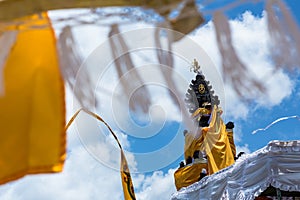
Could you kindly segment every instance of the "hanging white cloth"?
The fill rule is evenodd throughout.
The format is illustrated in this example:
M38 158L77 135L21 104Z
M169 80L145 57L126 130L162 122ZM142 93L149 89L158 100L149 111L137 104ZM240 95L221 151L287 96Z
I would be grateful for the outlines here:
M251 154L245 155L245 154L237 160L235 164L216 173L210 176L205 177L200 181L180 190L172 195L172 200L187 199L208 199L228 199L251 200L258 196L271 185L272 186L281 190L288 191L300 191L300 182L299 184L300 176L300 140L295 141L272 141L265 147Z

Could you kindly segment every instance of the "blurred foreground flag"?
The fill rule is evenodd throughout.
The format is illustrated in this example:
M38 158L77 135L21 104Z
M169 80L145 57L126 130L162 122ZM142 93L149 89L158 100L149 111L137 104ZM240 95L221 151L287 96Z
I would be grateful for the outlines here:
M61 172L65 158L65 115L64 86L62 78L60 74L57 54L56 49L56 39L48 17L46 13L42 13L28 17L21 18L10 23L0 23L0 184L16 179L28 174L55 172Z

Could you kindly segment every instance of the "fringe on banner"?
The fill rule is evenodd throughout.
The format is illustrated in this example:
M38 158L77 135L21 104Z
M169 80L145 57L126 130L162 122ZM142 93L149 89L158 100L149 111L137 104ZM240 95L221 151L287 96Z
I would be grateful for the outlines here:
M134 64L130 55L130 52L126 43L119 31L118 25L115 24L111 26L111 30L109 33L109 40L111 48L111 52L114 59L114 62L119 79L125 95L129 101L129 105L131 110L136 111L141 108L144 113L147 113L150 105L151 104L150 100L150 96L149 92L143 82L144 82L134 65ZM134 95L131 93L136 90ZM130 72L130 74L127 73Z
M67 26L63 28L63 29L60 35L57 43L59 56L60 56L60 65L61 71L65 79L69 85L72 89L75 95L81 106L90 109L93 105L97 105L93 98L94 97L91 85L91 80L86 68L80 69L82 62L82 58L77 49L77 46L71 31L71 27ZM75 87L76 84L76 89Z
M245 96L242 94L251 92L255 93L259 92L262 93L265 89L260 81L255 78L254 74L251 73L238 56L233 46L232 42L231 31L228 20L224 14L219 11L214 12L214 17L213 21L215 29L216 34L216 38L218 46L222 60L223 78L226 82L229 78L229 82L233 84L232 85L239 96ZM251 90L248 89L251 88Z

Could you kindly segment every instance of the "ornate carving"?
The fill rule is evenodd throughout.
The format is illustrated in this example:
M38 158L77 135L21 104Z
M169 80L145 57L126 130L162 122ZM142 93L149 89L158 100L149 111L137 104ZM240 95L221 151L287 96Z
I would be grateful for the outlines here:
M188 109L191 114L192 114L199 108L204 108L208 105L211 106L215 105L219 105L220 103L219 99L217 95L214 95L214 90L213 92L212 87L209 82L209 81L205 80L205 76L201 73L200 67L197 60L195 58L194 60L191 68L196 74L197 72L196 78L192 80L188 90L187 91L185 101ZM207 126L207 122L209 118L209 116L201 116L201 118L196 119L199 124L199 126Z

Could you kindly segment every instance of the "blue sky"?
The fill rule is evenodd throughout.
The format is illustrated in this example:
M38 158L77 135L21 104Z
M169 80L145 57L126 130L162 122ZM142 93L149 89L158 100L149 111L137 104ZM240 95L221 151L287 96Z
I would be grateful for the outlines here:
M287 116L300 115L299 100L299 83L297 75L290 74L286 72L291 81L291 93L287 95L274 105L269 106L267 105L262 106L254 102L250 101L246 104L250 112L245 117L234 119L235 118L226 117L227 122L230 120L234 121L237 128L236 132L239 134L239 138L236 142L236 145L246 147L251 152L255 151L267 145L270 140L292 140L299 139L299 135L300 121L296 119L291 119L279 122L265 131L260 131L255 134L252 134L253 131L260 128L264 128L272 122L279 118ZM148 138L147 140L131 137L127 137L131 144L131 151L146 152L161 148L163 146L172 138L172 129L176 129L178 123L173 121L166 124L163 130L154 137ZM240 19L242 15L245 11L251 11L252 15L261 18L263 15L263 3L254 4L250 3L245 7L244 5L234 9L231 9L225 13L229 19ZM288 1L287 4L291 9L295 18L299 20L300 15L294 12L297 7L297 1ZM184 158L180 157L172 163L164 168L163 171L166 172L171 168L177 167L179 162ZM223 7L225 0L220 3L216 3L204 10L204 13L214 9L217 7ZM211 16L205 16L209 20ZM281 92L280 90L275 92ZM229 113L233 115L235 113Z
M219 87L218 81L208 73L204 74L210 81L217 84L213 86L220 97L225 93L222 104L225 110L224 117L225 122L234 121L236 127L234 131L238 151L254 152L266 145L271 140L292 140L299 139L300 121L296 119L282 121L274 125L267 130L258 132L253 136L252 131L265 127L278 118L289 116L300 115L300 90L299 72L290 72L282 70L273 71L274 67L269 59L270 55L267 47L269 43L267 39L266 20L263 3L248 3L225 11L232 29L234 45L238 54L247 67L251 68L256 76L266 84L267 91L264 97L258 96L248 101L238 98L229 84L223 82L224 93ZM165 85L161 83L159 77L154 78L155 72L149 71L145 78L149 83L156 82L151 89L152 100L155 104L151 107L149 115L134 114L130 120L126 114L127 105L122 102L114 102L112 94L104 92L97 94L101 100L100 105L94 110L112 126L126 151L127 158L133 177L133 181L138 199L169 199L175 188L173 181L173 172L183 158L183 137L181 133L184 128L176 107L166 94ZM8 200L57 199L96 199L100 196L104 199L110 199L113 193L115 199L123 199L119 173L119 152L114 141L105 128L87 116L82 115L68 132L68 156L65 167L64 172L59 174L27 176L19 180L0 187L0 198ZM215 65L216 74L222 77L220 69L221 63L215 40L215 35L211 18L212 11L234 1L219 1L202 9L207 22L189 35L187 39L174 44L174 51L182 53L176 57L176 70L178 77L184 80L178 81L183 91L187 91L189 82L195 75L188 70L194 54L200 62L205 54L200 52L199 47L203 50ZM96 62L98 67L110 61L105 55L99 62L99 54L104 55L108 52L107 39L109 27L96 27L88 26L75 28L74 33L86 63ZM109 68L103 73L107 75L99 78L97 67L87 67L95 84L95 92L103 87L108 91L119 93L115 87L118 81L113 69ZM127 40L142 38L140 44L131 43L134 49L144 45L147 41L151 42L151 29L146 32L140 32L135 30L152 26L144 23L138 23L120 27L125 31L132 31ZM140 50L133 54L135 62L144 68L156 54L147 50ZM78 105L69 88L66 96L68 120L78 107ZM289 0L285 2L300 26L300 15L297 9L300 5L299 0ZM116 113L112 112L111 106L117 108ZM145 34L146 40L141 37ZM191 44L197 44L198 48Z

